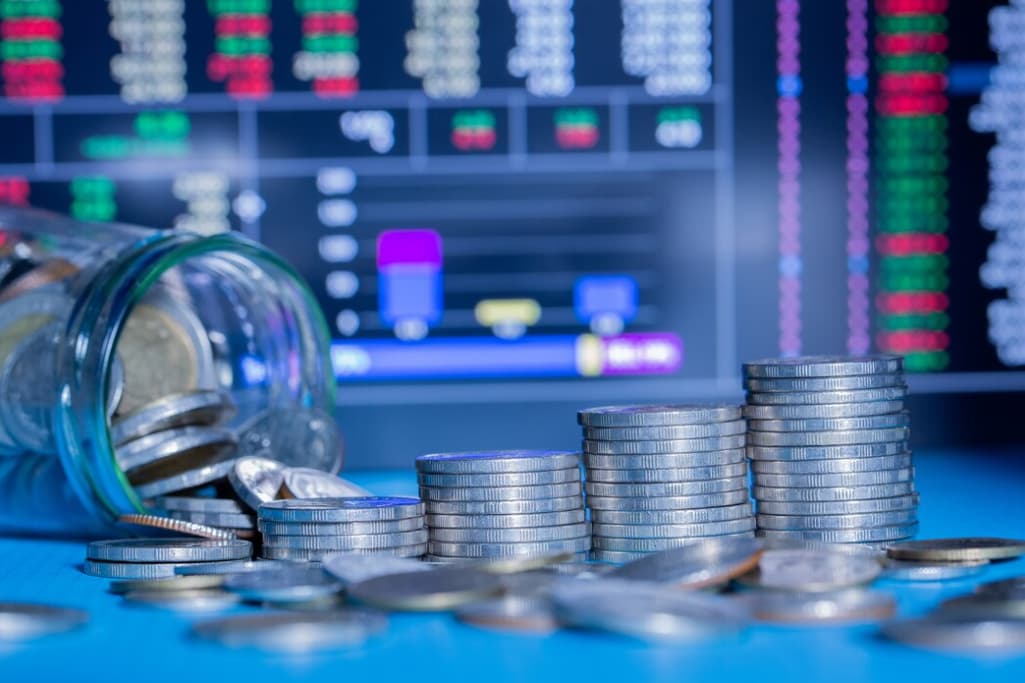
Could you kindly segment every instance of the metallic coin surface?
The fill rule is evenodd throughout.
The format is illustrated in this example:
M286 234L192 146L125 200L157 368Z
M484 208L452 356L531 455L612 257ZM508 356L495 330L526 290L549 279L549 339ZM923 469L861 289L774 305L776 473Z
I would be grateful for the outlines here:
M66 632L83 626L89 621L89 613L79 610L40 604L20 602L0 602L0 642L29 640L52 634Z
M734 520L734 521L701 525L693 525L693 529L681 536L675 537L659 537L639 538L615 537L596 534L592 540L592 548L599 550L606 550L636 552L652 552L677 548L689 542L753 531L755 527L754 520Z
M659 583L691 588L701 588L727 584L732 578L747 572L756 566L762 553L762 545L753 538L735 537L724 537L697 541L675 548L651 554L609 572L607 577Z
M529 556L545 556L563 553L579 553L591 549L591 536L572 539L540 542L472 543L440 542L432 541L428 543L429 554L450 557L481 558L499 558Z
M773 530L828 530L853 529L867 527L884 527L913 524L918 521L917 509L911 509L884 513L795 516L758 514L756 518L759 528Z
M727 422L741 419L741 406L734 404L676 404L674 405L638 405L604 406L578 411L578 423L587 427L630 427L698 425L716 422Z
M875 543L903 539L912 537L918 532L918 523L899 526L864 528L858 529L826 530L793 530L783 531L760 529L758 534L766 538L770 538L786 540L813 540L831 543Z
M749 582L762 588L798 592L812 592L833 591L870 584L882 573L882 567L875 557L850 555L817 549L767 549L759 561L758 570Z
M83 573L90 576L115 580L126 579L146 579L169 578L175 576L175 570L183 563L143 562L145 563L96 561L87 559L82 566Z
M256 456L240 457L234 461L234 465L228 474L228 481L238 497L252 510L257 510L261 504L276 499L281 488L285 466L278 462L270 459Z
M672 539L726 535L756 529L753 517L749 516L745 518L698 522L687 524L655 524L633 525L612 524L597 522L593 524L593 535L611 539Z
M372 578L414 572L431 571L434 567L416 559L390 556L370 555L345 551L332 553L324 557L322 564L323 570L339 581L345 586Z
M169 517L207 526L244 531L256 529L256 521L253 515L241 513L206 513L175 510L169 510L161 512Z
M596 524L656 525L666 524L673 525L723 521L750 517L752 513L750 503L745 501L737 504L713 507L681 509L628 511L614 510L592 510L592 521Z
M362 645L371 637L385 631L388 619L380 613L362 610L347 609L316 612L305 611L293 612L276 612L249 614L202 622L193 626L191 633L193 637L218 643L229 647L242 648L256 647L265 650L292 653L304 653L322 650L329 651Z
M896 603L893 597L886 593L855 588L835 592L815 593L797 593L778 591L758 591L744 594L743 601L749 605L755 619L765 622L788 624L839 624L880 621L892 617L896 611Z
M1016 576L1008 578L984 583L976 587L976 592L982 594L991 594L1008 597L1014 599L1025 599L1025 576Z
M364 549L371 550L422 544L427 542L429 534L426 528L411 531L391 533L327 536L276 536L264 533L263 542L265 549L270 547L279 548L320 550L331 550L335 551Z
M589 469L587 473L588 480L592 482L617 483L670 482L689 482L722 479L745 476L747 472L747 463L742 461L737 463L717 466L667 469L637 469L633 470L617 469L613 470Z
M583 429L584 439L591 441L631 441L676 440L713 438L743 434L747 428L746 423L742 418L733 421L686 425L653 426L643 427L587 427Z
M466 543L545 542L579 538L591 534L591 525L587 522L572 524L526 528L469 528L465 529L431 528L430 535L431 540L437 542Z
M843 458L823 460L793 461L779 461L757 460L751 462L751 470L757 474L772 474L783 475L806 474L828 474L862 472L889 470L911 467L913 458L909 452L897 455L868 458Z
M427 500L424 504L429 514L458 515L490 515L547 513L578 509L582 509L584 505L582 494L563 497L528 500L459 501L437 501Z
M579 482L581 478L579 466L573 468L527 472L472 474L418 474L418 483L423 486L434 487L488 487L548 485Z
M524 486L504 488L447 488L420 486L419 490L422 498L428 501L450 502L479 501L531 500L549 498L557 498L582 495L582 485L578 482L571 483L533 486Z
M189 392L160 397L154 402L141 407L132 413L120 415L111 426L111 439L117 446L159 431L186 426L213 426L229 419L235 414L235 405L228 393L210 390L197 390Z
M744 462L747 454L743 448L723 451L710 451L694 453L638 455L605 455L584 453L585 466L592 469L672 469L728 465Z
M461 529L511 529L554 526L572 524L584 522L586 515L583 509L570 510L546 513L521 514L473 515L457 515L427 514L425 523L431 528Z
M990 562L981 560L953 563L934 563L887 559L883 565L883 579L898 581L925 582L950 581L975 576L981 573Z
M215 462L219 462L234 456L235 442L232 431L213 427L181 427L151 434L129 442L119 447L115 451L118 463L133 483L146 483L155 479L165 478Z
M502 582L496 575L469 568L446 567L427 572L417 571L377 577L351 584L347 591L349 598L357 602L392 611L446 611L499 594L503 589Z
M351 498L289 499L271 501L260 506L259 513L260 520L279 522L344 522L392 520L424 515L424 507L419 498L401 497L372 496Z
M237 539L223 540L180 538L153 538L151 539L123 539L96 541L87 544L87 559L108 562L144 562L165 563L200 562L241 559L251 557L252 545L247 541Z
M747 445L752 446L786 447L825 446L899 442L906 441L909 436L909 429L902 428L837 431L809 432L748 432L747 437Z
M160 529L181 534L211 539L233 539L237 537L233 532L183 520L153 515L137 514L125 514L118 517L118 523L143 526Z
M775 419L769 420L749 419L747 423L749 430L767 432L790 432L887 429L910 426L910 414L904 411L893 414L862 417L795 419Z
M905 409L904 403L901 399L890 401L870 401L855 403L821 404L748 405L744 406L744 417L750 420L832 419L862 417L898 413Z
M235 464L231 458L211 463L164 478L135 485L135 491L139 497L145 499L185 491L225 479Z
M588 495L620 497L677 496L705 495L748 488L748 479L746 475L726 478L696 481L674 482L628 483L614 483L589 481L585 483L585 490Z
M334 474L340 471L344 458L344 442L339 428L331 415L317 408L291 405L270 408L253 416L238 429L239 455L266 457L290 467L305 467Z
M815 391L832 392L865 390L889 387L906 387L904 373L883 374L833 377L809 377L764 379L760 378L748 378L744 380L744 387L750 392L811 392Z
M167 578L115 581L109 585L109 592L116 595L122 595L133 592L145 593L190 591L219 589L223 584L223 577L215 574L210 575L182 576Z
M589 454L620 455L668 454L694 453L698 452L731 450L744 447L746 443L746 434L738 434L716 437L666 440L658 439L619 441L584 439L583 450Z
M1016 558L1025 555L1025 540L987 537L966 537L909 541L888 545L886 549L888 558L921 561L999 560Z
M258 527L260 531L270 536L305 536L322 537L409 532L421 529L424 525L424 517L410 517L394 520L334 523L282 522L258 521Z
M239 573L227 576L224 582L225 590L235 593L248 602L266 602L279 604L302 603L338 594L342 589L342 585L333 577L328 575L320 567L304 566L294 566L263 571Z
M749 391L747 395L747 403L755 405L800 405L823 404L862 403L867 402L904 400L907 395L907 388L902 386L890 386L881 388L835 391L773 391L761 392Z
M787 461L803 461L810 460L864 458L879 457L896 455L910 451L910 444L904 440L895 442L830 446L773 447L769 446L748 446L747 451L748 457L754 460Z
M221 576L246 572L269 571L288 566L303 566L299 563L280 560L235 560L220 562L194 563L184 564L176 567L175 574L179 576L201 576L210 575Z
M802 356L787 358L774 358L751 361L743 363L743 373L745 378L786 378L809 377L839 377L865 375L872 375L903 372L904 366L903 357L894 355L879 355L859 357L829 356Z
M756 484L752 490L753 497L758 501L789 502L819 502L875 499L907 496L915 493L914 481L904 481L896 483L876 485L802 488L788 487L769 487Z
M247 511L236 500L228 498L184 497L176 496L164 496L154 499L153 506L161 510L212 513L242 514Z
M588 496L588 505L593 510L611 510L634 511L659 510L676 510L698 508L719 507L739 504L750 501L747 490L736 490L704 495L642 498L632 497L620 498L596 496Z
M556 631L560 625L548 600L544 598L533 596L508 595L503 597L468 604L456 609L456 619L465 624L496 630L547 634Z
M19 449L43 453L56 453L56 446L53 433L52 417L53 407L58 403L58 388L56 364L58 346L63 335L63 323L54 322L43 326L25 337L13 349L4 361L0 375L0 419L6 435Z
M586 551L577 552L573 551L556 550L545 553L522 555L512 555L479 559L470 558L473 562L473 567L481 571L503 575L520 573L550 568L577 558ZM503 587L507 583L503 581Z
M888 639L908 645L935 650L974 653L998 653L1009 652L1018 653L1025 650L1025 620L1015 619L978 619L946 618L938 616L929 616L922 618L905 619L889 622L882 626L881 634Z
M567 451L520 450L500 450L498 451L476 451L428 454L417 457L416 462L417 470L422 473L441 474L477 474L527 472L565 469L579 466L579 453Z
M284 560L298 562L322 562L327 557L340 551L333 549L318 549L277 547L265 546L262 551L263 557L270 560ZM349 549L348 551L371 555L382 555L406 558L420 557L427 553L427 543L414 545L369 549Z
M759 514L780 515L805 515L809 516L822 515L832 515L880 513L914 509L918 506L919 498L918 493L900 496L862 500L845 500L814 502L778 502L759 500L757 506Z
M369 497L374 496L371 492L351 482L333 474L309 468L292 467L284 470L281 492L283 498L309 499L324 498Z

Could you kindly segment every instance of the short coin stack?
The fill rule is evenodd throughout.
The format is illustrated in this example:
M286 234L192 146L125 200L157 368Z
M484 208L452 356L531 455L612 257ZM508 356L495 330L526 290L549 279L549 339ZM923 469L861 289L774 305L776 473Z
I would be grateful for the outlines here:
M558 451L492 451L430 454L418 457L416 462L421 495L425 502L430 536L429 553L433 560L520 558L567 553L584 554L590 549L591 529L586 520L582 494L579 453Z
M173 577L178 568L206 563L218 566L230 567L239 561L251 559L252 546L248 541L236 539L151 538L147 539L127 539L96 541L88 544L83 570L87 575L118 580L131 580L166 578Z
M913 463L908 443L910 420L904 405L907 390L900 356L873 356L860 358L832 357L807 357L756 361L744 364L744 380L749 402L744 411L748 421L748 452L752 465L759 534L769 539L837 543L883 543L911 537L917 532L918 495L915 491Z
M288 499L270 501L261 505L258 512L258 526L263 538L262 555L268 559L306 561L320 561L326 556L340 551L408 557L419 557L427 552L428 531L424 526L424 505L417 498L368 496L344 498Z
M649 405L600 407L579 412L578 420L584 427L584 460L587 476L586 488L593 526L593 558L600 561L627 562L647 553L676 547L700 538L733 535L752 535L755 527L749 496L745 450L745 426L740 405Z

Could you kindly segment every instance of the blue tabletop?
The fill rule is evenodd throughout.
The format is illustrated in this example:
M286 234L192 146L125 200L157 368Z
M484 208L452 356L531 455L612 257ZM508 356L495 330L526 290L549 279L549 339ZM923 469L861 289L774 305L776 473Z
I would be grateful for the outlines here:
M107 591L107 582L82 575L76 567L84 556L83 543L0 538L0 599L60 604L86 610L92 615L88 627L72 633L46 638L0 652L0 683L20 681L190 682L211 681L298 680L345 681L398 679L508 681L673 681L831 681L1025 681L1025 657L975 658L914 650L876 639L873 626L814 628L754 626L738 639L683 645L651 645L611 636L567 631L544 636L506 634L465 627L447 615L392 615L387 632L359 649L302 656L273 655L253 650L230 650L187 638L190 622L198 618L127 605ZM918 487L922 493L920 537L971 535L1025 536L1025 457L978 452L930 452L917 455ZM971 590L976 582L1025 573L1025 560L991 566L981 577L940 584L878 583L877 588L895 593L904 616L924 612L939 600ZM416 494L413 472L349 474L350 478L380 494Z

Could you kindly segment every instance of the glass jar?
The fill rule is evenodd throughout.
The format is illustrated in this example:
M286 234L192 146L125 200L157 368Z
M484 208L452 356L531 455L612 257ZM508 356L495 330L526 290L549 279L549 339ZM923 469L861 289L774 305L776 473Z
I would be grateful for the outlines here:
M261 246L233 232L209 236L115 224L86 223L35 210L0 208L0 530L7 532L89 535L106 532L118 515L148 509L138 487L117 458L111 426L162 397L216 391L232 404L226 432L273 412L287 415L289 410L317 410L321 416L333 410L335 389L327 326L310 290L288 264ZM335 468L302 459L317 457L298 452L292 464Z

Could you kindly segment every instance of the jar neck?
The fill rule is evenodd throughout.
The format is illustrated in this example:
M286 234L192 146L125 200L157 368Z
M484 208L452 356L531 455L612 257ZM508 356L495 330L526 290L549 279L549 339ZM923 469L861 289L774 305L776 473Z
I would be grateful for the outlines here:
M224 259L243 266L236 277L274 283L272 296L282 313L272 326L277 342L294 361L286 381L292 401L331 411L336 393L331 363L329 331L314 297L299 275L278 257L259 245L235 233L207 236L174 232L157 232L153 237L137 242L100 267L86 283L73 308L57 360L60 399L54 414L54 429L60 457L70 483L87 510L99 519L109 519L123 513L144 511L144 505L116 461L108 423L107 400L118 339L131 312L158 280L172 269L203 259Z

